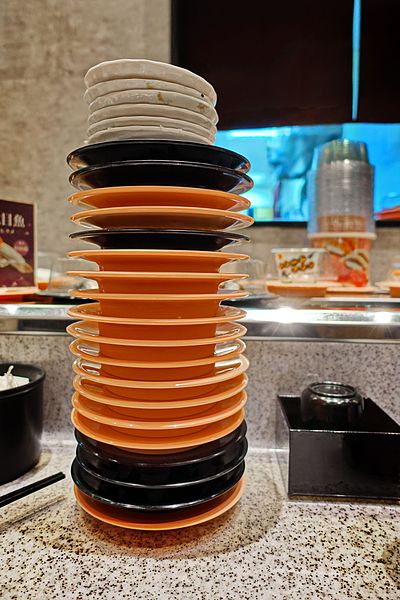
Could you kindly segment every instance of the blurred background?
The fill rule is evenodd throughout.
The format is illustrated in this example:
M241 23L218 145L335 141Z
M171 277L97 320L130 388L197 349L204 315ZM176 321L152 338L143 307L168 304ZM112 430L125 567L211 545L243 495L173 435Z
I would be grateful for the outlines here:
M246 155L252 162L251 175L256 184L248 195L253 204L252 213L259 226L251 228L252 256L266 261L273 246L288 245L298 246L305 244L309 194L306 176L311 167L315 148L326 141L342 138L365 142L375 171L374 210L379 211L400 204L400 125L396 123L400 101L400 85L391 68L398 53L396 30L400 8L396 0L338 0L329 9L317 0L281 1L278 6L249 0L245 5L235 0L189 2L182 0L99 0L32 0L28 3L16 0L3 0L0 7L0 61L2 132L0 139L0 199L35 201L38 206L38 251L62 255L73 247L68 238L71 228L69 217L73 210L65 200L71 192L65 155L83 144L86 120L83 77L90 66L101 61L124 57L141 57L173 62L203 75L217 90L220 121L216 143ZM383 278L400 232L396 221L379 229L372 259L372 279Z

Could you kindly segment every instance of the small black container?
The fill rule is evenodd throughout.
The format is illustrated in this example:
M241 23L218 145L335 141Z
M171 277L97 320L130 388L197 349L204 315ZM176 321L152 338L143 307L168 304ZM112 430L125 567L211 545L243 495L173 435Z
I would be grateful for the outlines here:
M368 398L360 400L358 394L353 395L354 387L324 382L318 391L333 393L326 386L339 386L347 388L338 392L347 396L339 401L338 405L332 407L332 400L326 403L318 393L314 399L308 388L302 396L278 395L276 441L281 469L289 497L305 496L342 497L389 500L400 500L400 426L372 400Z
M38 462L41 451L40 441L43 427L43 385L45 374L43 370L33 365L18 363L13 363L14 367L12 371L14 376L26 377L30 380L28 384L0 392L0 484L12 481L26 472ZM5 374L11 363L0 363L0 375Z

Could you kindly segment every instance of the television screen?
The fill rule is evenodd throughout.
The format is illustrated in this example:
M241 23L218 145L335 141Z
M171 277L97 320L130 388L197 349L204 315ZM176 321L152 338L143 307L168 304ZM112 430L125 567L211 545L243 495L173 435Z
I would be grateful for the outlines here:
M249 212L257 222L300 222L308 220L307 172L311 169L314 151L317 146L338 138L343 138L366 143L368 150L370 163L374 166L374 212L400 205L400 124L354 123L331 125L293 126L218 131L216 144L243 154L250 160L252 166L250 174L254 181L254 188L245 195L252 201L252 207Z

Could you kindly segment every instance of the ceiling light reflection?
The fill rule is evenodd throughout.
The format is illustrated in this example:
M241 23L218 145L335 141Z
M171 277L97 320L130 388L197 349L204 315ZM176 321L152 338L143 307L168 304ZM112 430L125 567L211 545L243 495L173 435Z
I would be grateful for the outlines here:
M381 324L386 324L391 322L392 320L392 315L388 312L378 312L374 314L374 321Z

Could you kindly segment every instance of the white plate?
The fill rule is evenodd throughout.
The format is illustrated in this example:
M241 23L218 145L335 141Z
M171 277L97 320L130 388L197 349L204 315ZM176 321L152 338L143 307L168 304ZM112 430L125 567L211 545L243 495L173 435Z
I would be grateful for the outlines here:
M104 95L97 98L89 105L89 114L106 107L122 104L151 104L175 106L199 113L211 120L213 124L217 123L218 117L216 110L210 103L193 97L188 95L170 91L150 90L125 90Z
M109 93L127 90L134 90L139 89L143 90L150 89L164 91L171 91L186 94L190 96L208 101L207 97L199 91L192 88L175 83L160 80L148 79L117 79L98 83L88 88L83 96L88 105L98 97L99 97Z
M172 119L163 117L155 117L135 116L133 117L119 117L112 119L107 119L89 126L87 133L88 137L98 132L107 130L112 128L138 126L141 127L153 126L160 127L164 127L186 131L208 138L212 143L215 138L216 129L213 125L213 130L210 131L201 126L189 122L176 119Z
M117 127L96 133L88 137L88 142L91 144L102 142L113 141L127 139L154 139L173 140L193 142L207 144L213 143L208 138L189 132L183 130L163 127Z
M84 80L87 88L101 82L118 79L137 78L148 79L159 79L165 81L172 82L187 86L199 91L205 95L214 106L216 103L216 93L211 84L201 77L186 69L161 62L143 59L118 59L120 60L106 61L98 64L89 69L85 76Z
M93 112L88 118L88 124L91 125L100 121L112 118L126 117L143 116L173 118L197 124L209 130L214 126L210 119L199 113L194 111L167 105L147 104L118 104L120 105L110 106Z

